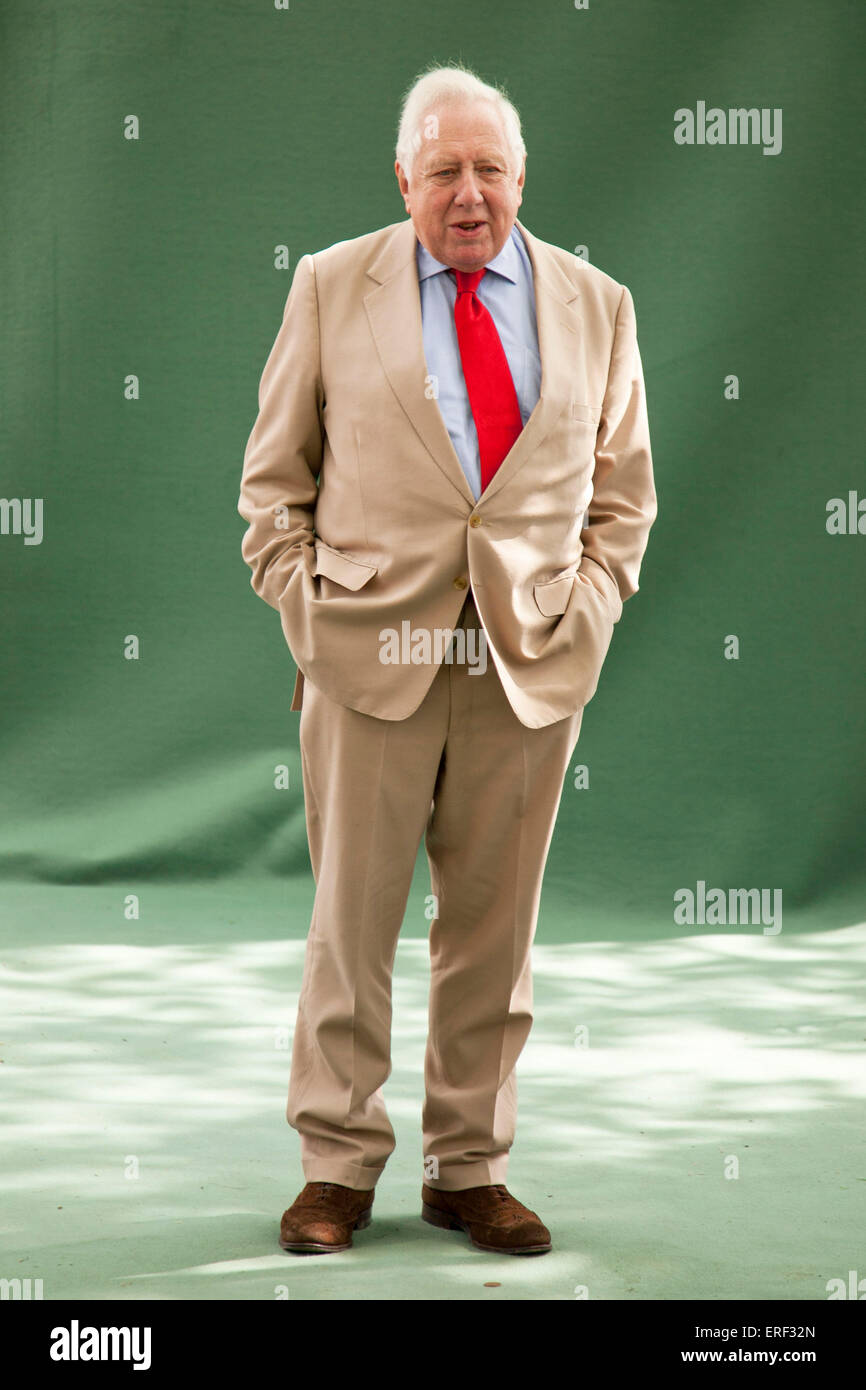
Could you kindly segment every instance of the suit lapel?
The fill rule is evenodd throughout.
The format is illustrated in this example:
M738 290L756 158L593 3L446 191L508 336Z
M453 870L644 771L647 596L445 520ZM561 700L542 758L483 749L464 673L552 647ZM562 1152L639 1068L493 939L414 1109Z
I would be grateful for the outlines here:
M542 373L539 399L520 435L478 500L486 500L504 486L532 456L557 421L574 394L574 383L582 339L582 319L579 291L561 268L548 246L533 235L517 219L517 225L525 241L533 271L538 339Z
M407 416L440 470L470 503L474 503L472 492L455 451L436 400L426 394L428 371L424 355L421 307L415 255L416 237L413 223L408 219L398 225L367 269L367 274L376 284L364 300L371 329L383 369Z
M365 296L365 307L383 369L409 420L443 474L472 506L476 503L435 399L428 397L419 288L416 269L414 224L409 219L399 224L366 270L375 287ZM487 499L507 483L532 455L549 432L573 395L575 374L580 355L582 319L578 291L546 246L518 221L533 269L539 348L542 370L540 397L520 435L479 500Z

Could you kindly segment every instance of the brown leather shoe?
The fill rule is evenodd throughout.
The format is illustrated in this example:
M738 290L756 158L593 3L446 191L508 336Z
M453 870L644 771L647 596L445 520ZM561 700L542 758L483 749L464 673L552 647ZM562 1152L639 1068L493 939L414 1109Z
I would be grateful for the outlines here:
M300 1254L334 1253L347 1250L352 1246L352 1230L366 1229L371 1223L371 1210L375 1194L374 1189L356 1190L331 1182L312 1182L306 1184L292 1205L282 1216L279 1243L283 1249Z
M429 1223L447 1229L466 1230L473 1245L480 1250L518 1255L547 1253L552 1247L550 1233L537 1216L509 1193L505 1185L489 1185L454 1191L433 1189L424 1184L422 1188L422 1218Z

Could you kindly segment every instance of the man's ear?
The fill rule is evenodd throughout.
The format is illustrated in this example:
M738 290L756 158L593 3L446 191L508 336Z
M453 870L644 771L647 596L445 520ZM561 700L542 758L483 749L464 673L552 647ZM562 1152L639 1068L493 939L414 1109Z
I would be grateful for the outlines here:
M403 197L407 212L409 211L409 204L408 200L409 184L405 174L399 161L395 160L395 172L400 190Z
M518 206L522 201L523 192L525 180L526 160L524 156L520 173L517 180L518 192Z

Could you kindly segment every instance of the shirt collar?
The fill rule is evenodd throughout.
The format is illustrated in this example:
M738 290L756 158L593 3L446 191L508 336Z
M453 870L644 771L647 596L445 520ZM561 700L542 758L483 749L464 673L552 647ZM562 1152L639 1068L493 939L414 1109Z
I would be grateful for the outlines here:
M514 283L518 282L520 267L518 251L515 242L520 233L515 223L508 239L499 253L488 263L485 269L496 273ZM416 259L419 281L449 269L446 264L436 260L416 236Z

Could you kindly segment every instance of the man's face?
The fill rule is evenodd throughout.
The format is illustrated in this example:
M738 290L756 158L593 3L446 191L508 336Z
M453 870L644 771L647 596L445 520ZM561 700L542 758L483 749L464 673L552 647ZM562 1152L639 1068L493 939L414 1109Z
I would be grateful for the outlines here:
M397 160L395 166L399 187L419 240L436 260L468 273L482 268L499 253L510 235L521 200L525 174L525 160L519 169L515 167L496 108L488 101L438 107L427 114L419 131L421 142L408 178ZM463 230L459 224L477 223L471 230Z

